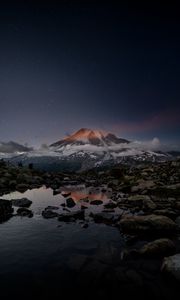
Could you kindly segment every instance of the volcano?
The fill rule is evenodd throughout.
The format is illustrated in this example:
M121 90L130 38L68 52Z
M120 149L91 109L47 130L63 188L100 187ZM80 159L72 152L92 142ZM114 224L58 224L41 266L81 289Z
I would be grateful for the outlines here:
M50 147L54 147L56 148L65 146L70 145L74 146L75 145L92 145L105 147L106 146L110 146L118 144L128 144L129 142L128 140L121 138L116 137L113 133L106 132L99 130L94 130L86 128L81 128L81 129L69 136L61 140L50 145Z

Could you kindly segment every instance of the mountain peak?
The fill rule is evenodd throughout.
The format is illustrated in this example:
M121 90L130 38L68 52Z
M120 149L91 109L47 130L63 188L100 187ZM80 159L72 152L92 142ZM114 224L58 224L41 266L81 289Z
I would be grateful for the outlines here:
M113 144L126 143L130 142L129 141L116 137L114 134L106 132L101 130L86 128L82 128L77 131L71 135L57 142L52 144L51 146L56 147L70 145L82 145L87 144L99 146L109 146Z

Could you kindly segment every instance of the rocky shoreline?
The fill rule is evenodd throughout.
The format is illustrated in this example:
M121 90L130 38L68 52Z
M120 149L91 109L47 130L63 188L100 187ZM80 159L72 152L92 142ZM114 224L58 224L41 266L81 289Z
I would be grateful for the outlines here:
M177 282L180 280L180 166L180 160L175 161L152 164L140 164L136 167L118 166L110 170L99 171L99 172L92 170L88 172L62 174L64 173L50 173L32 169L34 168L15 167L0 160L0 196L4 195L14 191L18 191L23 192L29 189L39 188L44 185L53 189L55 195L61 194L64 198L64 202L60 204L64 212L59 212L58 207L50 206L46 207L42 212L42 216L46 219L55 218L60 222L80 222L82 228L87 228L91 222L102 223L116 227L124 237L126 245L119 254L119 258L121 262L121 269L117 275L122 282L130 280L137 286L142 286L142 278L140 274L143 270L143 266L149 274L156 272ZM14 206L18 207L16 215L29 217L33 217L33 211L30 210L31 201L25 198L9 201L0 199L0 221L4 222L13 216ZM101 200L97 199L92 200L88 197L79 200L80 205L76 210L77 204L70 192L62 193L62 187L69 185L81 185L91 188L90 194L95 189L109 195L109 199L105 203ZM93 206L93 207L99 207L92 212L88 209ZM130 265L131 272L127 274L127 266ZM156 262L154 268L151 265L151 261ZM136 261L136 268L131 267ZM125 270L123 274L123 267Z

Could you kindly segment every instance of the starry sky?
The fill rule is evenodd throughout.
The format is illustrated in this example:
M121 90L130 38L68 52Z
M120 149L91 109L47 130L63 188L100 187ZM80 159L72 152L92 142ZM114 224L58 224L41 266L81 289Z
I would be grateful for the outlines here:
M156 137L163 141L170 143L179 143L180 136L180 25L179 10L173 2L161 5L146 1L144 5L133 4L127 1L118 1L122 4L117 4L113 1L52 1L13 1L5 0L0 2L0 141L7 141L12 140L36 146L42 143L52 143L82 127L95 128L111 131L124 138L147 140Z

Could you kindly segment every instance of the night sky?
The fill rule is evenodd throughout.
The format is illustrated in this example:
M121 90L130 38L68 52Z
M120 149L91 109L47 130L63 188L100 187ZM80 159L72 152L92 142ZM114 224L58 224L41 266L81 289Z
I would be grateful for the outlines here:
M163 141L171 143L179 143L180 135L180 21L178 8L171 2L159 6L151 2L139 5L124 1L125 4L116 4L111 1L48 1L12 1L5 0L0 2L0 141L7 141L11 140L36 145L43 143L51 143L82 127L96 128L111 131L124 138L148 140L157 137Z

